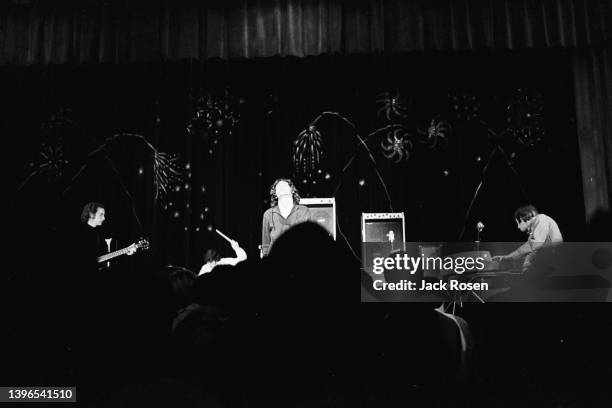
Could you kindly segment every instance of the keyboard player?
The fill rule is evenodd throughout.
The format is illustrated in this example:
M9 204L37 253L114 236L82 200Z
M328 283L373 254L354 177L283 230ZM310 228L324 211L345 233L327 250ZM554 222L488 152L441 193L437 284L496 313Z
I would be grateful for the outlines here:
M518 229L528 235L527 241L514 251L506 255L493 257L493 261L505 261L509 260L514 261L523 259L523 270L528 269L534 256L538 249L544 246L552 245L563 242L563 238L557 223L550 217L544 214L540 214L536 208L532 205L527 205L518 208L515 212L514 216Z

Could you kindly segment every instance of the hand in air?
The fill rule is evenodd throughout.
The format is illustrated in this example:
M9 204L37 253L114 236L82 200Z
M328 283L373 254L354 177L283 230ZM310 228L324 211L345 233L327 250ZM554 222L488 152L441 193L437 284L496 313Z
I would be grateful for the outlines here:
M235 250L240 247L237 241L233 240L229 240L229 242L232 248Z

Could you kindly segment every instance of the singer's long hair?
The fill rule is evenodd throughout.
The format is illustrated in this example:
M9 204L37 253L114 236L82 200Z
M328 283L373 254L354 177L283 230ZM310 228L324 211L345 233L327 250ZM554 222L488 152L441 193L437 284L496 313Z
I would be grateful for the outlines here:
M300 200L299 192L291 180L286 178L280 178L275 180L270 189L270 206L275 207L278 203L278 198L275 191L277 184L283 181L289 185L291 189L294 204L299 204Z

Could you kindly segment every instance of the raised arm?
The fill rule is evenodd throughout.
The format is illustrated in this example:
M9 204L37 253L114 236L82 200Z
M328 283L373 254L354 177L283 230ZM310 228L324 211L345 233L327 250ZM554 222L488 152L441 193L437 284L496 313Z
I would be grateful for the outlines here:
M231 258L223 258L218 261L216 265L235 265L247 259L247 255L245 251L239 246L238 242L234 240L229 241L237 257Z

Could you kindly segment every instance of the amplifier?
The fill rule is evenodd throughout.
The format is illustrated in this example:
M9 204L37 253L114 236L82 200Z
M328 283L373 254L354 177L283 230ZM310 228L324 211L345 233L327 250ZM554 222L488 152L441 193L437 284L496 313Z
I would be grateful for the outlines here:
M379 257L386 257L396 252L405 250L405 236L404 213L362 213L361 219L362 245L362 263L364 270L371 273L374 258Z
M405 242L405 227L404 212L398 213L362 213L362 242Z
M336 237L336 209L335 198L300 198L300 204L308 207L309 208L314 220L326 229L335 241Z

